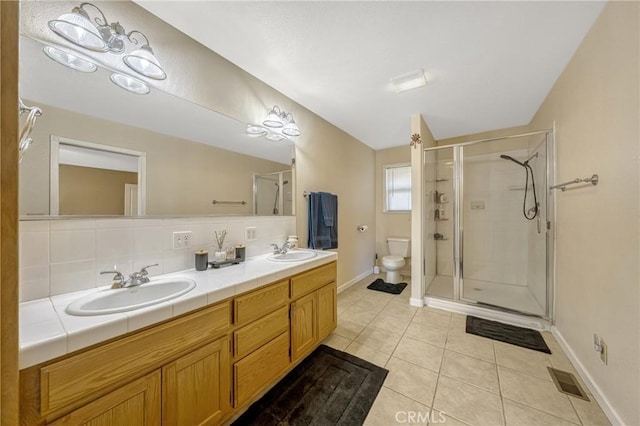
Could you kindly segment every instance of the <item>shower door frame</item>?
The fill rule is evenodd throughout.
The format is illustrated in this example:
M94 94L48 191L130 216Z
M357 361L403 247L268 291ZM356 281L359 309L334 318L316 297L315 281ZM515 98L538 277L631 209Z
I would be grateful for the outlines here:
M478 305L475 301L463 298L464 242L464 233L462 217L463 187L464 182L463 163L464 147L488 142L519 138L538 135L545 135L544 143L546 148L546 172L544 190L546 202L545 223L544 228L546 232L546 262L545 266L546 288L546 303L544 315L538 315L496 305L487 305L482 307L495 310L514 313L530 317L536 317L551 321L553 321L555 281L555 197L554 192L550 190L550 186L553 181L555 172L555 125L553 128L525 133L439 146L423 148L422 168L426 163L426 152L451 149L453 154L453 250L452 257L454 262L453 275L453 302L469 305ZM426 196L425 191L421 190L423 210L426 214ZM425 236L421 235L421 240L423 245ZM423 283L423 287L426 293L426 283ZM422 260L426 264L426 258Z

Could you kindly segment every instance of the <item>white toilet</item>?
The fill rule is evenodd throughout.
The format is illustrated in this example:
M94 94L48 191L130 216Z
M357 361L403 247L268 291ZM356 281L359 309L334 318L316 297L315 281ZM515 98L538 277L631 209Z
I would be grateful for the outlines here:
M388 237L387 242L390 254L382 258L382 265L387 272L386 279L386 283L396 284L400 282L401 280L400 270L405 266L405 257L408 257L410 252L410 241L408 238Z

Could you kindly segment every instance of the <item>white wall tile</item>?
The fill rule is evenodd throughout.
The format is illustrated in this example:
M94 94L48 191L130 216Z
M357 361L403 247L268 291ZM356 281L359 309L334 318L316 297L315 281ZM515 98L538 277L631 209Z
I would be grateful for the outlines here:
M194 268L195 256L190 249L181 249L179 250L165 250L163 253L164 273L170 273L184 270Z
M76 230L68 229L70 230L52 231L50 235L50 259L51 263L68 262L76 261L86 259L94 259L96 255L96 246L95 229L88 229Z
M139 254L160 251L164 249L164 228L160 226L154 226L150 227L134 227L133 232L133 250L134 254Z
M50 266L50 295L57 295L87 289L95 287L96 283L96 276L95 259L82 261L59 263L52 263Z
M214 230L228 230L224 245L244 244L247 248L246 256L254 256L271 252L270 243L282 244L288 236L295 233L295 217L267 217L236 216L232 217L204 217L182 218L63 219L48 221L20 221L20 255L21 301L87 289L109 284L112 277L108 275L98 275L101 270L111 270L114 265L126 276L144 266L156 263L161 265L148 269L151 276L194 268L194 251L201 249L214 252ZM174 231L193 231L193 239L191 248L172 250L173 236ZM257 241L245 242L245 228L251 226L257 229Z
M49 283L49 264L45 265L29 267L20 269L19 301L23 302L48 297L50 292Z
M24 231L20 231L19 256L20 267L28 267L45 265L49 265L49 230L43 232L41 231L36 232Z
M96 225L96 221L93 219L60 219L56 220L50 220L50 230L53 231L71 230L90 229L95 229Z
M131 256L133 253L133 228L129 227L130 228L101 228L96 230L96 255L98 259L117 257Z

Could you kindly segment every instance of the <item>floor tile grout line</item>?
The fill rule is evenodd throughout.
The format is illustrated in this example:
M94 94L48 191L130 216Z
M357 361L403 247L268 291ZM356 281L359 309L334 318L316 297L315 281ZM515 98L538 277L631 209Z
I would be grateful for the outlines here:
M504 400L504 396L502 392L502 389L500 377L498 369L496 349L495 346L495 341L494 343L493 341L492 346L494 357L496 372L496 374L498 382L498 390L500 398L501 406L502 410L503 424L507 424L506 412L505 409Z
M438 369L438 375L436 379L436 383L434 389L431 406L431 412L430 414L434 412L435 408L435 401L442 372L442 369L444 361L445 354L445 350L443 348L443 351L442 356L440 361L440 365ZM451 318L450 316L449 322L449 326L447 331L447 335L445 339L445 347L447 338L448 340L449 328L451 324Z
M565 418L560 417L555 414L533 406L523 401L516 400L502 396L501 398L504 399L515 402L526 407L546 414L554 417L559 418L569 423L573 423L572 421ZM578 419L580 425L584 424L581 419L572 403L570 398L566 395L560 394L562 396L567 397ZM500 381L500 373L498 369L498 376ZM515 370L506 369L513 372Z
M579 414L573 401L571 397L567 396L572 407L574 412L575 412L577 418L580 423L580 425L584 425L584 421L583 423L582 418Z
M575 423L571 421L558 416L535 407L533 407L523 402L508 398L505 397L504 400L517 404L532 410L560 420L569 423L579 426L584 424L582 422L579 417L579 423Z
M365 327L352 339L341 336L348 341L347 347L356 340L366 328L370 327L390 333L400 335L400 340L395 344L392 354L381 353L388 357L385 363L385 367L389 364L401 340L405 337L439 348L443 351L443 355L440 361L440 365L437 372L437 378L431 405L431 412L435 411L434 405L440 378L441 375L461 382L491 393L494 393L489 390L442 373L445 352L448 350L455 353L472 358L476 360L491 363L495 366L498 379L498 391L501 401L503 417L503 421L506 421L505 399L533 410L565 421L573 422L546 411L529 405L523 402L515 401L505 397L502 392L502 383L498 371L498 367L515 374L519 374L543 382L549 382L542 378L529 373L498 364L496 342L489 339L482 339L492 341L493 362L475 356L467 353L451 349L446 347L450 334L455 331L452 328L455 316L450 313L447 327L443 327L437 324L414 322L415 317L420 312L420 308L415 310L401 332L393 331L378 327L372 324L392 303L399 302L396 298L392 297L386 301L376 313L374 317L368 321L366 325L362 323L357 323ZM432 343L413 338L406 334L409 327L413 324L424 324L433 327L438 327L447 330L444 347L440 347ZM584 424L571 397L567 397L579 423ZM429 371L434 372L432 369L422 366L411 361L400 358L399 359L420 368L424 368ZM402 393L387 387L390 390L420 404L425 404ZM551 365L555 367L561 361L555 362L549 357L543 358ZM401 316L397 316L396 319L406 321ZM358 302L354 301L345 311ZM362 345L368 348L377 350L366 345ZM405 306L404 302L401 306Z

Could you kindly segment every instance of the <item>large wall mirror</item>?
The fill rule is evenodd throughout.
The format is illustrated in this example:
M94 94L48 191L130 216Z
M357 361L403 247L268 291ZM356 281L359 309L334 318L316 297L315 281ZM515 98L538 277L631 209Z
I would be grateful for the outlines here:
M31 135L33 141L20 163L20 218L37 218L61 215L139 215L162 216L205 215L293 215L295 210L291 190L295 176L291 169L293 150L292 143L273 142L247 135L244 124L206 108L154 88L146 95L130 93L111 83L109 69L99 68L93 73L78 72L55 62L44 54L45 44L22 34L20 41L20 96L26 105L40 107L44 114L38 118ZM270 179L271 187L256 183L256 175L260 181ZM87 164L77 163L78 158L89 159Z

